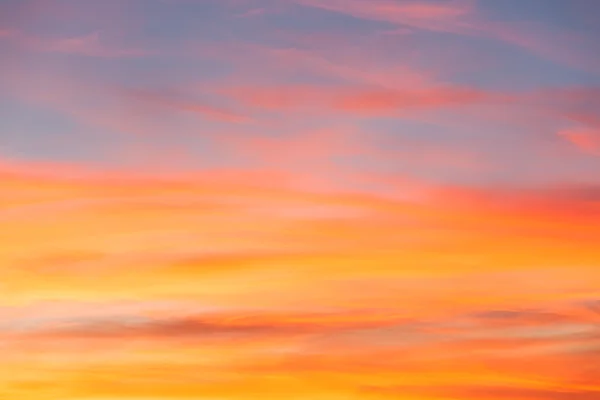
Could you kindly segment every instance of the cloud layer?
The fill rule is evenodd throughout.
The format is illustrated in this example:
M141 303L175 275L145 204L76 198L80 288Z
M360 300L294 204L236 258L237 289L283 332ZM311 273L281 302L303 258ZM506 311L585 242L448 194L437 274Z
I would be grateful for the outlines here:
M10 0L0 3L0 350L0 398L48 400L292 399L535 399L595 399L600 397L600 104L597 8L591 1L574 0L544 4L489 0L191 0L104 2Z

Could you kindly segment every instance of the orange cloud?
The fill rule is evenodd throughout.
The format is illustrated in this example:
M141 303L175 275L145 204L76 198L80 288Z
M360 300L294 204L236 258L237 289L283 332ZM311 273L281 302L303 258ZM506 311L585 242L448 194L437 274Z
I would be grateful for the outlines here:
M437 396L459 396L462 398L474 398L486 400L520 399L537 400L557 400L568 399L591 400L597 398L599 391L595 389L564 388L560 387L556 388L544 388L521 386L523 387L507 386L464 385L466 386L445 386L433 388L404 386L385 388L371 388L367 389L380 393L389 395L435 396L434 398L440 398Z
M597 200L574 197L555 200L517 195L471 194L467 191L441 189L423 184L412 187L397 182L395 202L370 196L302 192L272 180L246 174L220 175L190 176L179 183L89 181L19 180L10 184L13 200L5 203L1 221L11 237L4 238L3 264L27 267L8 271L12 284L4 298L25 301L63 293L68 298L94 298L105 293L135 298L161 296L174 290L194 297L195 278L201 277L208 284L201 292L221 305L243 301L264 306L280 295L280 305L303 300L304 292L289 291L293 287L311 288L313 294L303 301L341 306L357 300L386 305L399 299L448 299L467 289L472 295L455 297L449 304L494 301L510 296L515 301L541 301L549 296L570 296L593 287L590 266L598 255L592 244L598 239L598 221L590 217L598 207ZM510 294L496 292L519 269L522 283L515 283ZM500 274L490 282L479 283L478 265ZM265 279L260 295L241 283L247 279ZM531 280L546 270L547 286L531 288ZM371 283L364 282L362 293L352 288L368 276ZM89 275L106 274L106 279L89 281ZM403 270L393 269L399 258L403 260ZM427 308L414 303L414 311L421 312ZM580 271L569 274L564 264ZM427 277L438 275L441 280L429 282ZM41 240L53 231L53 241ZM289 267L285 272L276 268L283 263ZM127 270L136 270L135 275L121 274ZM406 197L405 188L415 193ZM61 226L52 225L58 217Z
M274 390L280 378L293 385L308 381L307 392L381 397L416 396L433 399L442 395L481 396L489 388L490 400L509 393L544 394L558 393L589 394L598 392L597 377L593 376L598 316L589 312L583 304L549 302L539 308L483 309L478 304L465 314L451 312L419 319L407 318L399 307L389 311L373 309L303 311L302 305L272 311L261 309L208 310L194 313L202 304L165 303L160 311L160 304L120 304L89 313L92 304L67 308L45 308L49 313L42 316L32 311L45 309L39 304L14 314L8 324L13 330L0 329L3 341L10 345L4 358L17 372L8 377L10 382L38 381L37 389L50 396L47 383L60 381L81 389L80 397L90 390L97 394L98 374L101 370L107 395L133 396L145 394L152 381L168 396L190 396L214 392L229 398L243 398L246 385L260 393ZM22 367L33 362L41 369L29 377ZM168 390L174 380L180 383L181 392ZM68 373L73 363L77 363L79 374ZM528 356L528 364L522 364L522 356ZM199 370L207 381L197 379ZM264 377L279 377L272 383ZM22 393L28 393L28 386L24 384ZM11 393L20 393L14 385Z
M254 173L232 171L177 174L160 179L140 173L86 171L74 166L3 163L3 195L0 199L0 276L3 287L0 330L3 361L11 373L0 374L0 394L48 400L94 398L249 398L308 398L432 398L444 395L503 397L510 395L542 396L561 391L588 397L598 383L593 374L598 316L585 301L597 298L600 221L592 217L598 202L590 189L563 188L524 192L494 192L442 187L418 181L392 180L397 199L361 192L300 190L275 179L277 170ZM336 149L334 133L292 146L302 153L329 154L326 145L321 152L312 149L322 137ZM280 151L276 144L257 142L257 148L266 153Z
M557 127L568 123L582 128L562 131L558 135L583 151L596 152L594 138L600 123L593 110L599 93L591 87L503 93L450 84L447 63L418 69L420 54L380 58L362 31L355 36L321 34L268 36L282 48L219 43L200 49L228 65L198 74L190 53L178 79L150 79L151 67L126 85L106 83L129 73L132 61L119 58L148 55L99 35L39 39L10 44L0 83L4 92L26 105L55 111L79 122L78 133L97 132L118 151L140 150L147 164L125 169L0 159L0 398L29 400L304 399L438 400L442 398L479 399L591 399L600 393L598 353L600 312L600 191L598 185L557 183L524 188L495 183L493 188L427 181L416 176L443 167L495 173L502 167L477 154L474 147L494 147L496 138L480 143L478 137L521 129L531 140L538 132L556 136ZM298 0L293 3L393 25L391 29L423 30L500 39L563 62L544 39L530 41L531 30L508 32L506 24L486 24L472 1ZM54 23L70 19L95 32L111 32L96 25L95 14L114 16L124 30L130 19L119 2L95 2L78 9L75 2L26 1L12 14L20 25L46 14ZM195 157L185 140L199 135L213 146L201 155L225 159L226 168L182 168L178 163ZM235 0L234 6L252 11L243 17L266 14L285 5ZM198 2L170 1L164 12L179 16ZM196 22L186 19L163 39L172 44ZM69 62L61 54L111 58L103 60ZM446 129L412 132L414 120ZM234 17L244 34L254 21ZM400 164L415 176L384 171ZM221 13L218 2L210 5L209 18ZM98 72L98 63L111 65L106 76ZM22 72L30 57L41 63ZM159 69L175 60L163 58ZM571 151L570 157L592 162ZM512 151L512 141L500 142Z

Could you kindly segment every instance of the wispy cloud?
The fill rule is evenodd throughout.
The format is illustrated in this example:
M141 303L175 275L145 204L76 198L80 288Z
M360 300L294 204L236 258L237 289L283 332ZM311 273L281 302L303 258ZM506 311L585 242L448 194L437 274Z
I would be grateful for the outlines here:
M548 4L462 0L268 0L104 2L0 0L0 314L0 398L48 400L207 399L464 399L589 399L598 397L600 214L600 95L593 41L598 33L592 3L578 0Z
M589 55L588 49L593 45L586 37L567 31L550 31L541 26L533 24L515 24L504 21L491 21L484 17L477 6L477 2L469 0L455 0L444 2L378 0L371 2L356 0L323 1L317 0L295 0L299 4L350 15L357 18L387 22L403 27L409 27L428 31L449 33L463 35L487 37L506 42L525 49L539 56L578 68L594 72L598 72L599 60Z
M412 1L401 2L386 0L378 0L374 2L367 2L359 0L342 0L332 1L310 0L295 0L299 4L352 15L356 17L406 25L434 31L462 31L462 26L469 27L460 20L471 13L473 1L454 0L447 2L434 2Z
M312 87L305 85L297 87L282 87L240 88L226 89L225 93L229 93L247 105L264 108L268 110L311 110L319 112L335 112L359 115L396 115L407 109L423 109L449 107L478 103L486 99L486 94L473 89L465 88L440 87L397 90L373 87Z
M573 130L569 130L561 131L557 134L571 143L584 153L588 153L594 155L600 155L600 132L588 129L578 129Z
M146 56L153 53L142 49L128 48L121 48L103 43L102 37L100 32L96 32L83 36L53 39L43 38L29 38L25 40L37 50L42 51L94 57L110 58L131 57L139 57Z
M144 90L129 90L128 93L132 98L137 99L150 105L154 104L160 106L178 111L187 112L226 122L239 123L249 122L252 120L249 117L226 109L213 106L199 101L195 101L175 92Z

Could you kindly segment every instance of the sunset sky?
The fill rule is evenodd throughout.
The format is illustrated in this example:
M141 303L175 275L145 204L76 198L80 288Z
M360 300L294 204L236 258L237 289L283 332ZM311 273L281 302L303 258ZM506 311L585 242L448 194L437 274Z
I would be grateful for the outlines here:
M600 0L0 0L0 400L595 400L600 399Z

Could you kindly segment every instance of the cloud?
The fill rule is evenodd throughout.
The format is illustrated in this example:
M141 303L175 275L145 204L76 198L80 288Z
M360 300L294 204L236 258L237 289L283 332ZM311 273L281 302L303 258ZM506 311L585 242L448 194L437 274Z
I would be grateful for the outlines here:
M396 198L383 197L368 191L299 188L287 182L298 182L300 172L290 171L279 181L276 167L252 173L242 170L193 172L153 178L150 173L128 176L116 171L86 173L80 169L48 165L12 166L5 174L2 224L11 235L5 238L1 261L9 269L3 295L8 302L28 302L50 297L68 299L138 299L184 297L223 306L242 303L257 307L290 306L303 303L308 307L342 307L363 302L365 307L384 308L403 303L406 314L436 313L468 308L475 302L491 305L500 302L508 307L525 301L532 306L553 297L566 298L592 289L599 223L593 215L596 206L587 195L556 196L569 191L543 191L536 193L470 191L464 188L449 188L420 181L393 179L386 185L396 193ZM310 153L320 140L316 134L314 143L289 147ZM510 283L509 294L500 288ZM403 269L393 267L402 259Z
M37 110L51 111L76 123L72 129L77 131L76 135L67 135L72 146L110 136L110 140L101 140L103 159L109 158L115 165L131 164L135 166L144 162L156 169L175 168L192 161L190 150L174 144L177 140L171 141L172 145L165 145L161 138L172 137L209 137L212 132L202 128L204 123L219 123L225 126L244 124L253 121L249 115L229 109L226 105L213 105L220 100L197 98L199 93L182 91L175 88L163 90L127 86L110 83L95 75L78 76L61 69L57 71L42 69L31 75L17 63L7 68L0 82L5 91L19 101Z
M478 102L484 99L485 95L475 90L464 88L435 88L433 89L424 89L413 92L409 91L404 93L391 91L367 91L360 93L345 96L337 102L336 107L347 112L366 113L385 113L412 107L419 108L436 108L458 106Z
M102 310L90 314L86 309L94 303L65 302L54 305L43 302L8 314L10 308L2 310L5 321L0 330L4 339L10 341L40 341L49 345L54 341L86 341L109 345L112 340L142 340L172 343L184 339L212 339L222 342L242 340L273 340L300 341L308 353L341 354L345 351L366 355L386 348L392 351L407 350L407 359L422 353L424 363L428 357L460 358L462 352L487 358L509 358L528 353L533 357L563 356L575 346L597 345L598 333L594 326L597 319L568 303L535 312L515 310L498 317L500 311L491 309L460 314L440 315L423 319L410 318L396 310L340 309L312 311L299 309L263 310L257 309L207 310L201 313L202 304L191 302L152 302L106 303ZM43 317L26 311L47 310Z
M245 45L223 46L211 56L227 59L234 64L243 65L232 79L228 79L219 86L213 85L215 92L230 95L246 104L261 107L269 110L308 111L324 107L323 112L327 111L349 114L391 114L403 109L449 107L495 100L505 100L501 95L469 87L447 83L430 69L419 68L409 55L400 62L373 62L374 53L350 47L348 40L344 38L324 43L309 39L305 40L301 35L293 35L288 39L292 43L286 47L269 47L258 45ZM269 76L276 77L278 81L274 83L269 79L261 85L249 84L243 77L253 68L254 60L261 60L257 73L264 77L267 70ZM299 84L281 83L280 79L288 79L299 74L312 81L325 79L333 82L320 84L308 83Z
M44 38L22 37L21 40L35 49L39 51L78 55L91 57L112 58L143 57L152 53L141 49L129 48L121 48L103 43L100 32L95 32L87 35L65 38L52 39Z
M413 109L433 109L457 107L464 105L479 103L491 99L487 94L474 89L455 87L410 88L397 90L377 87L344 86L338 87L322 87L303 85L305 86L245 87L226 89L222 91L249 106L257 107L272 111L307 111L367 116L400 115L403 111Z
M187 319L141 323L135 320L131 323L124 322L99 322L95 324L73 324L74 326L56 329L55 334L60 338L76 337L90 339L95 337L124 339L130 337L144 337L173 338L186 337L235 336L249 337L268 334L272 335L286 331L291 332L302 333L302 328L297 326L285 327L257 324L238 324L234 323L215 324L197 319L189 318Z
M10 39L18 51L72 55L97 58L120 59L148 57L157 53L137 44L128 43L140 21L141 13L124 4L96 3L82 7L80 3L68 1L51 1L26 0L18 2L8 1L3 3L1 13L6 19L1 23L11 32Z
M365 392L374 392L393 395L393 394L431 396L458 396L466 398L474 398L486 400L522 399L541 400L561 400L565 399L582 400L589 400L596 399L600 393L599 391L593 389L565 388L556 388L505 386L486 386L474 385L456 386L445 386L432 388L409 386L387 387L375 387L365 388Z
M242 12L236 16L239 18L248 18L259 17L270 14L272 12L270 9L263 7L259 7L255 8L251 8Z
M311 0L295 0L301 5L349 14L355 17L406 25L436 31L455 31L461 27L461 19L470 12L471 1L428 2L418 1L411 1L399 2L387 0L378 0L370 3L359 0L339 0L333 1Z
M508 65L519 67L536 60L535 77L525 73L507 89L494 79L503 50L487 61L471 54L494 38L575 68L594 66L594 55L577 59L587 42L533 25L486 19L473 1L184 1L166 5L134 2L95 2L86 7L64 0L23 2L29 10L0 13L16 21L7 28L21 33L6 39L0 80L9 128L15 132L5 143L33 147L51 157L45 146L86 159L87 165L2 158L0 164L0 349L7 374L0 374L0 398L72 399L245 398L277 399L496 398L582 398L597 396L600 316L597 311L600 226L596 158L581 155L600 126L598 88L569 86L570 81L585 82L586 76L561 69L538 70L539 60L515 56ZM88 159L86 150L105 147L120 154L138 150L146 164L122 167L112 158L102 167ZM240 18L239 10L254 10L268 19ZM411 34L393 37L378 34L387 29ZM63 143L55 133L73 129ZM554 47L576 44L562 55ZM552 79L556 87L534 88ZM165 49L151 55L137 49Z
M481 20L482 31L489 36L524 49L542 58L579 70L597 74L600 69L600 60L595 54L593 50L596 46L590 39L579 32L547 27L541 24L529 23L518 24L505 22L501 23L491 23Z
M251 122L251 118L236 112L223 108L216 107L202 102L189 99L185 96L175 91L143 90L145 89L125 91L135 99L150 106L155 105L162 106L168 109L172 109L176 111L187 112L199 115L224 122L235 123L244 123Z
M251 158L259 168L276 169L284 169L291 168L295 173L310 172L317 174L335 168L335 159L340 157L365 154L369 152L367 141L362 134L354 129L341 126L311 131L301 131L286 135L274 136L260 135L239 135L224 137L217 139L222 145L228 147L232 153L241 158Z
M364 86L386 87L399 90L408 88L421 87L429 83L435 78L429 70L423 70L411 65L411 59L404 59L402 63L383 63L375 62L362 51L357 51L348 45L348 39L343 37L332 42L313 40L305 40L304 36L294 35L290 38L293 45L281 48L271 48L263 46L251 45L243 46L248 51L273 60L270 64L282 70L294 72L298 70L306 70L318 76L339 79Z
M595 155L600 155L600 131L598 131L587 129L571 129L567 130L559 131L558 135L563 138L584 153Z
M339 332L363 329L380 329L387 326L392 326L404 322L396 316L373 315L350 313L286 313L286 315L225 313L207 313L203 315L187 315L157 318L144 317L139 315L99 318L73 317L67 320L52 320L45 324L39 323L32 329L18 331L20 337L38 338L51 340L76 339L84 340L142 338L161 340L177 340L181 338L220 338L226 340L241 338L249 339L263 337L286 336L335 334Z
M594 43L587 38L575 32L555 28L551 29L540 24L530 23L519 24L500 20L489 20L476 6L476 2L468 0L454 0L445 2L417 1L406 1L376 0L369 2L358 0L338 0L334 1L314 0L295 0L297 4L350 15L357 18L391 23L402 28L409 27L421 30L487 38L501 41L524 49L543 58L597 74L600 61L593 53Z

